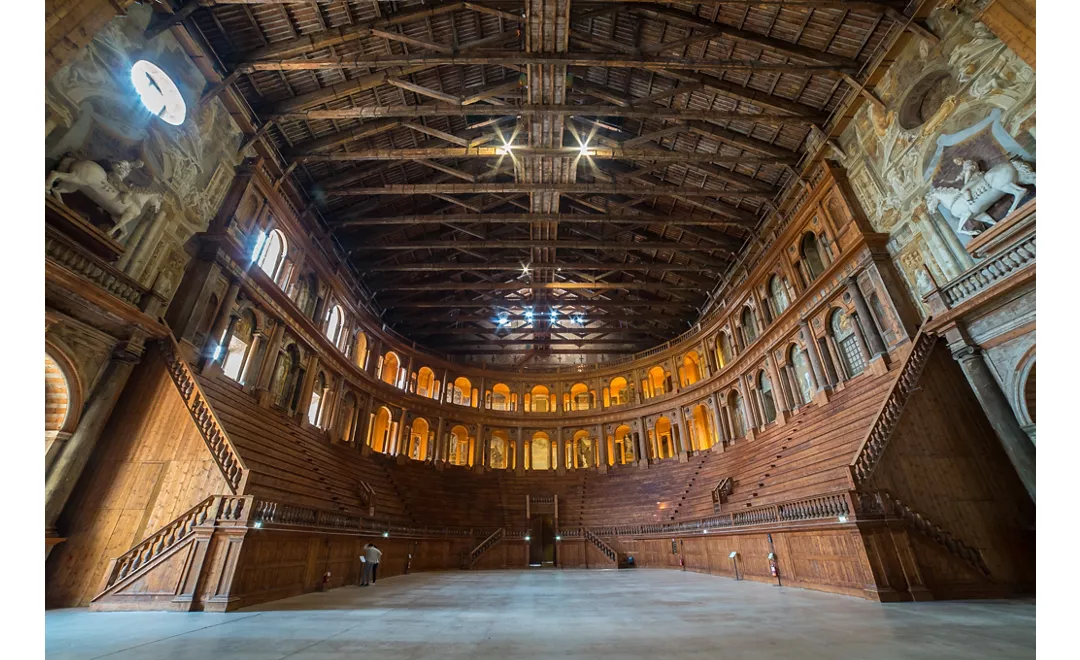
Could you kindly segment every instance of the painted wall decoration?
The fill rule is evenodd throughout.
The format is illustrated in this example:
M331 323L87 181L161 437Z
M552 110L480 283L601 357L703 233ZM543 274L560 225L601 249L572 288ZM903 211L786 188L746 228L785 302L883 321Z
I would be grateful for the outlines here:
M921 296L935 284L952 279L974 264L964 248L973 236L1003 217L1015 201L1022 203L1035 195L1036 146L1035 75L1030 67L975 18L981 3L963 0L935 10L926 22L941 41L933 47L923 39L912 39L874 90L886 107L886 112L865 103L838 141L854 191L874 229L890 234L889 248L913 297L921 306ZM971 218L964 217L969 192L973 192ZM943 192L927 198L935 187ZM996 190L995 183L1009 190Z
M159 271L176 268L175 255L183 254L182 246L194 232L203 230L216 212L236 171L243 136L220 100L198 104L207 82L175 39L168 31L148 41L143 36L152 12L147 5L134 5L122 16L108 23L73 63L59 70L46 85L46 174L68 157L96 162L107 168L120 161L141 162L143 166L132 169L126 180L132 188L148 189L163 196L162 226L143 230L124 243L130 251L142 236L152 237L155 244L141 247L149 257L129 264L127 271L145 285L171 291L180 279L171 271L159 282ZM139 98L132 80L132 65L142 59L157 65L175 83L187 108L183 122L174 126L151 113ZM144 216L139 222L155 222ZM91 221L100 222L102 217L91 217Z

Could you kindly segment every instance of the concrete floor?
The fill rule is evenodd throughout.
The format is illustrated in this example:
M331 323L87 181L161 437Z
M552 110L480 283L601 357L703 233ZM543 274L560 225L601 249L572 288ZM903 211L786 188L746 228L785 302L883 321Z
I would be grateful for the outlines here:
M233 613L92 613L77 609L46 612L46 658L57 660L117 659L196 660L215 658L243 660L328 660L342 658L512 658L699 658L713 660L780 658L970 659L1027 658L1035 657L1035 606L1033 601L981 601L883 605L848 597L679 571L638 569L618 571L557 570L421 573L384 580L369 588L350 587L300 596Z

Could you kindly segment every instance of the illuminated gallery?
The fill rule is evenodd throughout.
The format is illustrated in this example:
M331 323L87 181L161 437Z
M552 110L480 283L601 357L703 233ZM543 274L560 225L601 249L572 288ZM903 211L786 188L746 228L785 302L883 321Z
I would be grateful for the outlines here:
M1036 153L1035 0L705 0L695 3L637 0L46 0L45 112L45 576L47 656L69 658L608 657L1033 657L1035 650L1035 301Z

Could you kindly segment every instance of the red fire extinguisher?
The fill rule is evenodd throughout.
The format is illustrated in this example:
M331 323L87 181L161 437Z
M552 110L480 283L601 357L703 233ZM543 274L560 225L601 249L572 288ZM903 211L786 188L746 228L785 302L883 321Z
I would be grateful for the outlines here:
M775 560L770 560L770 573L772 577L778 577L777 566Z
M320 591L324 591L328 589L330 584L331 573L330 571L326 571L322 579L320 587Z

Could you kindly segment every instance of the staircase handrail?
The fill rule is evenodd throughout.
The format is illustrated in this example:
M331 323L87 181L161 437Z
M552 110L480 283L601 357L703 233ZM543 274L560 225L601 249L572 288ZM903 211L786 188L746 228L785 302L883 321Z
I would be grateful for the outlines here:
M228 486L233 494L240 492L248 471L241 457L214 413L189 366L181 354L179 344L170 332L159 344L166 362L166 368Z
M903 410L916 388L917 384L939 337L927 331L927 325L932 319L928 318L912 342L911 348L893 382L888 395L880 406L873 424L857 450L849 466L850 477L853 488L859 489L871 476L886 448L890 437L897 425Z
M609 545L587 527L581 527L582 533L585 539L589 541L611 560L617 562L617 552Z
M500 527L471 551L469 556L470 558L469 564L472 565L485 553L492 547L498 544L505 537L505 528Z
M732 477L728 476L721 479L711 491L711 495L715 513L720 512L720 507L726 500L727 496L731 494L733 490L733 482Z

